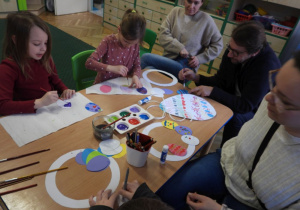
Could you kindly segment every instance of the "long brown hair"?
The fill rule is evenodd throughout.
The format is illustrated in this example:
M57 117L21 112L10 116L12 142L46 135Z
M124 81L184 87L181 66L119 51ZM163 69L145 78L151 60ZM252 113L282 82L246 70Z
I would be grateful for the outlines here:
M53 73L53 70L51 69L49 60L51 57L51 51L52 43L50 31L46 23L41 19L37 16L27 11L19 11L21 12L12 13L7 16L7 21L6 32L4 40L3 49L3 58L11 57L17 63L21 70L23 74L26 78L30 78L29 72L26 72L25 69L27 67L29 68L28 64L29 60L28 52L30 31L33 26L36 26L43 30L48 36L47 46L47 50L43 56L39 61L44 66L48 73Z
M140 15L136 10L132 9L128 9L125 13L120 24L120 31L123 37L128 40L136 40L138 39L140 43L142 43L145 32L146 25L146 21L144 17L145 16Z

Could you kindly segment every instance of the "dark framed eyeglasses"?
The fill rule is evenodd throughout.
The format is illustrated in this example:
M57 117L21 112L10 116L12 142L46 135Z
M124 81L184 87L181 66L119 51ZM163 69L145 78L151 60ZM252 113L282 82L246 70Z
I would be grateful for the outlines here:
M232 53L234 57L238 57L239 55L244 53L248 51L245 51L241 52L231 48L231 47L227 42L226 46L229 51L232 52Z

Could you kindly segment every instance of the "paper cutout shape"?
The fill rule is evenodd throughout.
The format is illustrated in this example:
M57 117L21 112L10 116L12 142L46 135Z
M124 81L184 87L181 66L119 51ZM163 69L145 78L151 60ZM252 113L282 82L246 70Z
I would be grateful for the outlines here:
M180 117L184 117L188 119L199 120L208 120L214 117L215 117L216 113L215 109L213 107L209 102L202 98L194 95L188 94L179 94L181 95L176 95L168 98L161 102L160 107L163 110L173 115Z
M183 146L172 144L168 144L169 148L169 151L173 154L180 156L185 156L187 153L187 149L182 147Z
M102 155L100 156L105 156L105 155L97 151L95 151L91 152L87 157L86 160L86 164L88 164L90 160L97 156Z
M112 150L107 150L101 149L102 153L108 156L111 156L121 153L123 149L122 146L118 146L118 147Z
M175 131L181 135L192 135L192 131L189 127L183 126L176 126L175 129Z
M169 89L165 89L165 88L161 90L164 90L165 94L173 94L173 91Z
M91 103L86 104L85 108L89 111L94 112L101 112L102 110L97 104L93 103L89 102Z
M72 106L71 102L62 100L60 99L58 99L56 103L57 103L57 105L63 108L71 108Z
M152 95L158 97L163 97L165 93L165 91L163 89L154 87L153 89L152 87Z
M117 154L112 156L114 158L120 158L124 156L127 152L126 149L126 145L124 144L120 144L121 148L122 146L122 151L121 152Z
M100 91L104 92L102 93L107 93L111 92L112 89L111 86L105 85L101 85L100 87Z
M81 165L85 165L85 163L82 158L82 152L81 152L77 154L75 158L76 162Z
M135 89L140 93L143 94L147 94L147 89L144 87L140 88Z
M142 73L144 79L149 82L156 85L161 86L172 86L176 84L177 84L178 80L175 76L168 72L162 70L154 69L151 69L143 71L143 75ZM167 75L174 80L170 83L165 84L157 83L153 81L151 81L148 77L148 73L150 73L151 72L159 72Z
M86 162L88 155L92 152L96 150L90 148L86 148L82 153L82 159L85 164L88 162Z
M111 150L115 149L120 146L120 141L113 139L108 139L110 140L106 140L99 143L99 147L100 147L102 151L105 150Z
M103 153L100 147L98 147L97 151L108 157L112 157L114 155L103 154Z
M200 141L199 140L197 137L190 135L183 135L181 138L183 142L187 143L185 144L194 145L198 145Z
M176 93L181 94L188 94L188 91L184 89L181 89L176 91L178 92Z
M87 165L87 170L94 172L96 172L104 170L109 166L110 162L110 161L107 157L103 156L97 156L92 159L91 159Z
M162 125L167 128L173 130L174 130L177 125L178 127L178 124L176 122L168 120L166 120L162 122Z

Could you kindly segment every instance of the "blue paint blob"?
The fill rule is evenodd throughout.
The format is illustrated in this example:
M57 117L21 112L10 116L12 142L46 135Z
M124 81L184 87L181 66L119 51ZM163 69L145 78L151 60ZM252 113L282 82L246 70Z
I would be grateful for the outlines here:
M150 117L146 114L143 114L139 115L140 118L144 120L148 120L149 118Z

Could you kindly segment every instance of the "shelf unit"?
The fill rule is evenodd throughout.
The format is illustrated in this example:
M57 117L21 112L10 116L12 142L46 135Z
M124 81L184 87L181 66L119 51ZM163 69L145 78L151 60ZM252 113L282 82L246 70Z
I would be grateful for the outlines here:
M45 0L17 0L18 4L19 10L27 10L37 15L38 15L45 11Z
M223 37L223 42L224 46L228 43L231 37L231 32L238 23L234 19L234 13L239 9L250 3L267 11L269 14L283 19L286 16L294 16L298 18L297 22L294 28L290 33L288 37L285 37L274 34L270 31L266 30L267 41L278 56L280 57L295 29L299 24L300 4L300 0L204 0L201 10L209 14L213 18ZM173 7L177 6L184 7L184 0L173 0L175 1L162 0L104 0L104 17L103 26L112 29L110 30L115 30L119 24L124 13L127 8L136 8L141 14L145 16L147 23L146 27L154 31L158 34L160 31L160 26L162 22ZM226 48L224 47L219 56L214 60L208 63L201 65L200 69L212 74L213 74L218 70L221 60ZM227 7L227 14L218 15L216 12L217 7L222 8ZM154 47L155 49L163 51L163 48L159 47L158 38Z

